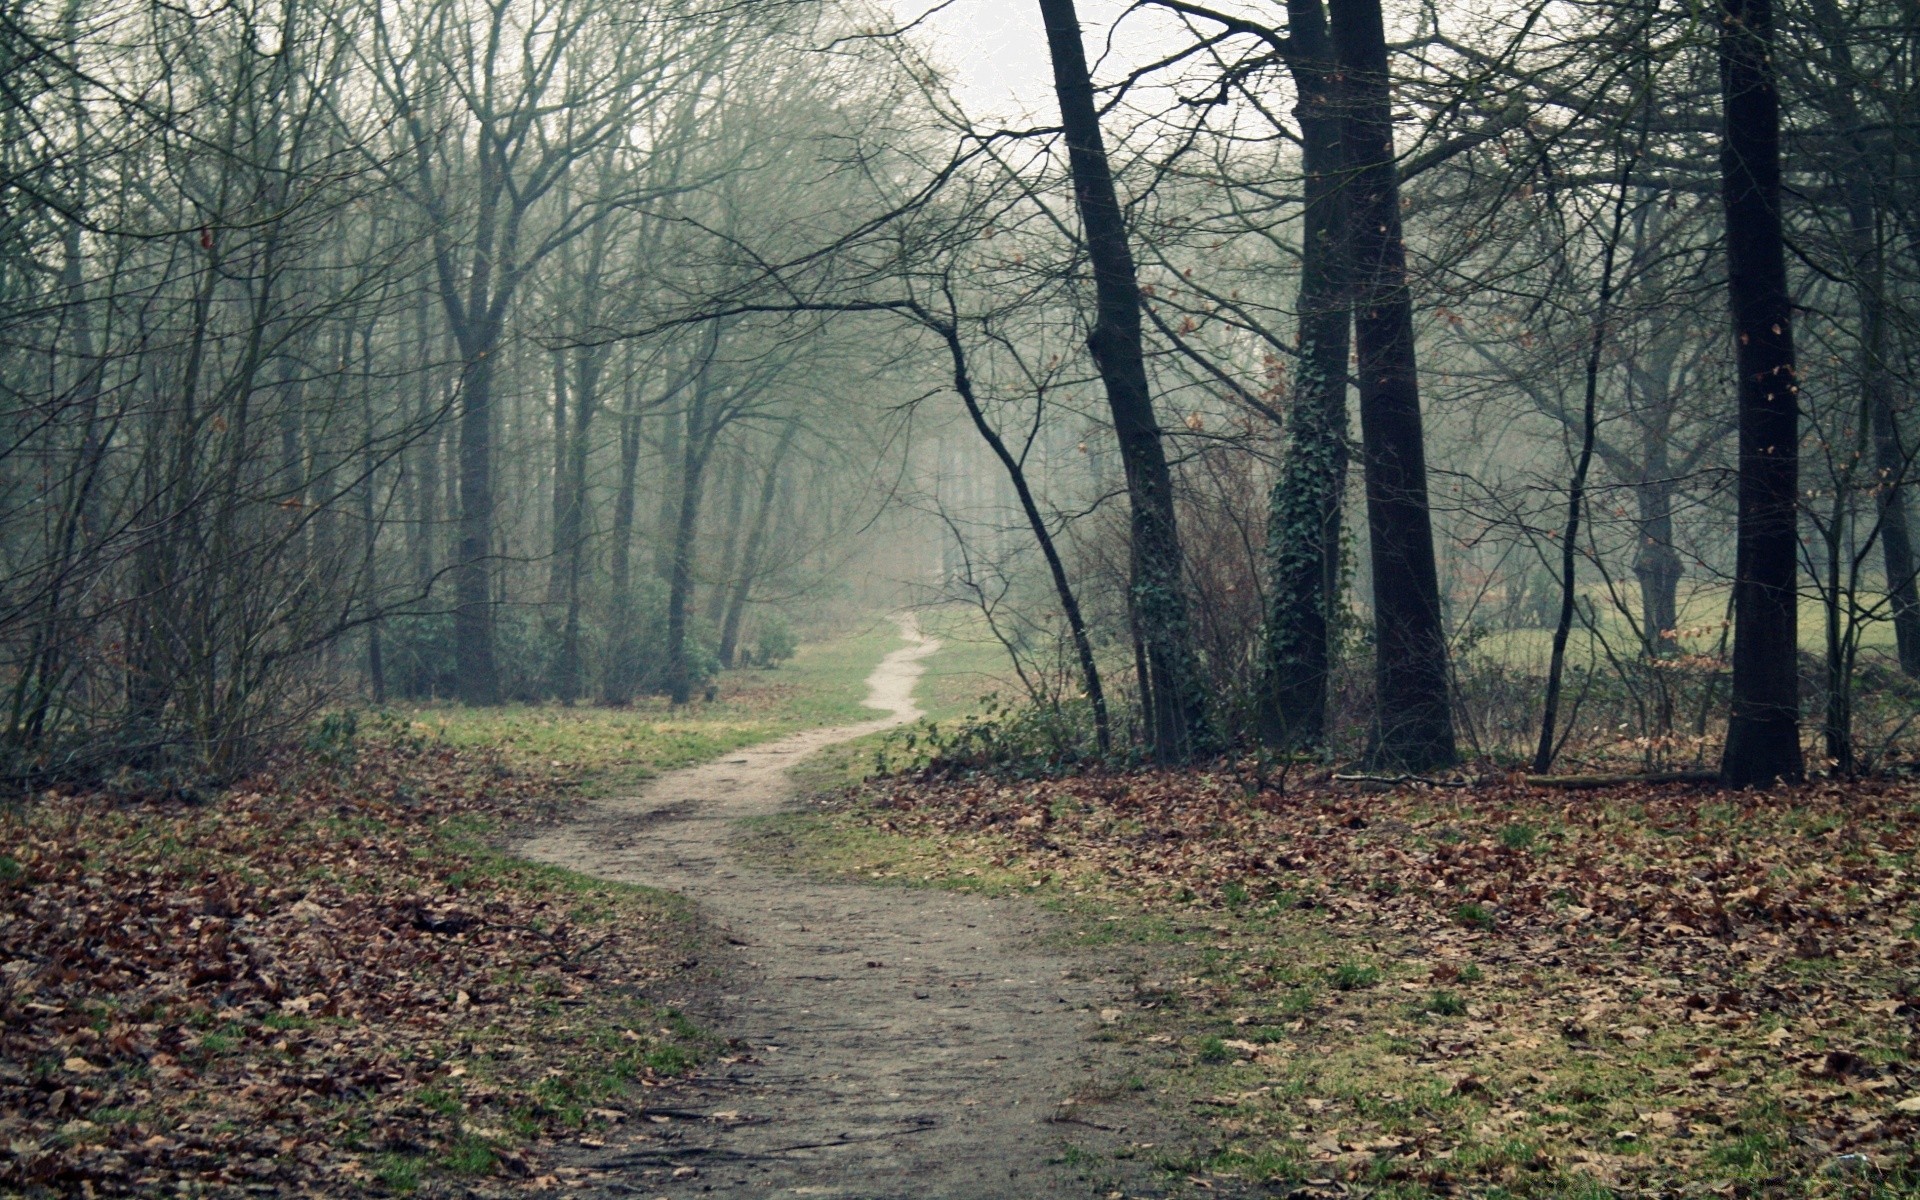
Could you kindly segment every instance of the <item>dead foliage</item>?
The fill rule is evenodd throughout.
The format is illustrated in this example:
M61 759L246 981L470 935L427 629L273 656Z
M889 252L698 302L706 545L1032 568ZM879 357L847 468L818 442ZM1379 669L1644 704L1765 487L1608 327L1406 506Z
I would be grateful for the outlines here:
M1505 1188L1510 1195L1665 1194L1680 1187L1721 1194L1913 1194L1920 1116L1920 887L1915 886L1920 792L1911 782L1829 783L1759 794L1649 785L1570 793L1507 783L1460 789L1369 790L1331 784L1277 798L1231 770L1099 774L1033 783L923 776L872 783L854 814L884 831L941 845L1063 894L1120 894L1174 920L1190 974L1142 984L1142 1019L1189 1087L1230 1089L1193 1098L1212 1126L1213 1155L1174 1168L1337 1188L1362 1180L1403 1196Z
M664 1029L636 990L672 971L685 933L660 901L517 864L488 849L488 834L538 815L533 779L439 746L404 744L364 747L346 767L290 759L205 805L102 794L46 795L0 815L0 1190L34 1194L329 1194L439 1190L451 1175L475 1182L536 1173L539 1142L617 1112L622 1085L680 1071L692 1060L685 1027Z

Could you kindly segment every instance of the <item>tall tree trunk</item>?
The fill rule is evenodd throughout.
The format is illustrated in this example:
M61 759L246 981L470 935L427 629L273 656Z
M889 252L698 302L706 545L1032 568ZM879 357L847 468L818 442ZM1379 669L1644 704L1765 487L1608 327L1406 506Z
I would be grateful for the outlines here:
M1848 521L1854 499L1848 486L1833 488L1829 516L1823 531L1825 580L1819 582L1824 605L1825 664L1824 749L1835 774L1852 776L1856 766L1852 738L1853 638L1849 636L1853 592L1846 577L1850 566L1843 551L1849 534Z
M454 632L458 698L470 705L488 706L500 703L500 684L495 656L492 582L494 508L492 446L492 389L496 338L475 339L476 347L466 355L459 432L459 539L456 559Z
M363 431L361 477L359 482L362 531L361 587L365 590L367 608L377 610L382 603L378 581L378 523L376 507L377 475L377 425L371 382L374 377L373 327L369 324L361 330ZM387 693L380 618L375 610L366 624L366 666L372 702L384 705Z
M1916 455L1903 444L1895 402L1895 388L1888 365L1889 335L1884 258L1877 208L1869 188L1858 182L1850 191L1850 218L1855 246L1856 291L1862 324L1861 387L1873 444L1879 531L1898 660L1903 673L1920 679L1920 587L1907 500L1916 471Z
M668 413L660 445L664 482L660 495L658 515L654 526L655 536L653 562L654 574L663 581L669 578L672 568L672 545L671 532L675 527L678 502L681 496L679 473L683 459L685 422L682 415Z
M1721 770L1728 786L1764 785L1804 777L1798 725L1796 538L1798 455L1798 391L1780 209L1779 106L1772 62L1773 38L1771 0L1722 0L1719 54L1724 120L1721 169L1726 228L1729 294L1738 369L1739 465L1731 711Z
M677 517L671 541L667 622L667 688L671 704L687 704L691 697L692 675L689 648L689 616L704 475L718 429L707 413L711 399L705 370L693 386L686 412Z
M1447 765L1456 760L1443 626L1428 498L1416 356L1394 150L1387 51L1380 0L1328 0L1331 36L1347 85L1346 151L1349 256L1373 583L1376 667L1375 727L1370 757L1379 763L1417 771Z
M604 349L592 346L576 349L570 390L573 404L563 465L564 487L555 489L562 506L554 524L554 552L562 568L558 600L563 605L558 659L555 667L554 694L569 706L583 693L583 673L581 642L582 590L585 572L586 540L587 471L593 420L598 411L600 378L604 364Z
M1674 547L1673 484L1663 447L1648 456L1642 479L1634 488L1637 508L1636 528L1639 542L1633 563L1641 599L1644 650L1649 658L1667 657L1676 650L1678 621L1677 592L1684 569L1680 555Z
M1882 548L1899 664L1906 675L1920 680L1920 578L1920 557L1916 556L1909 500L1920 456L1903 444L1890 386L1875 395L1872 410L1877 472L1880 480L1876 496L1880 511Z
M1185 761L1209 742L1202 685L1192 649L1171 477L1150 394L1143 353L1139 285L1101 131L1073 0L1038 0L1044 21L1077 204L1096 290L1096 316L1087 341L1104 386L1126 472L1131 512L1132 600L1145 641L1145 658L1154 700L1148 738L1155 758L1163 762Z
M739 567L740 534L744 514L747 477L747 457L743 449L729 455L726 462L723 491L728 497L719 562L710 587L704 614L708 623L717 628L724 617L734 578Z
M1324 740L1336 610L1340 584L1340 531L1347 470L1347 377L1351 316L1342 287L1345 228L1340 82L1321 0L1289 0L1289 64L1298 95L1305 182L1298 313L1298 360L1286 460L1269 496L1266 555L1269 580L1257 720L1262 743L1281 751L1319 744Z
M635 386L630 380L626 385L619 430L619 476L614 505L609 562L611 604L608 621L608 647L601 685L601 703L623 707L631 702L636 676L636 653L633 641L633 609L631 559L634 532L639 455L641 446L640 414Z
M432 396L436 372L432 371L434 343L429 334L427 298L422 292L415 309L415 346L420 359L415 385L415 437L407 447L405 461L410 484L410 503L408 548L415 584L422 598L431 590L436 564L433 541L437 535L437 507L439 483L439 449L443 434L440 417L433 409ZM426 694L415 687L414 695Z
M1908 499L1919 463L1911 446L1903 445L1889 360L1889 321L1883 220L1886 212L1883 189L1894 176L1892 156L1876 153L1856 98L1858 78L1851 42L1857 28L1832 0L1813 0L1809 6L1840 77L1825 96L1845 137L1846 166L1844 184L1849 214L1853 283L1861 326L1861 388L1874 451L1879 532L1899 665L1907 675L1920 679L1920 591Z
M569 434L570 404L567 355L563 349L549 351L552 394L552 430L553 434L550 503L550 532L546 605L548 609L545 619L550 625L555 624L553 610L563 602L565 588L567 538L564 526L573 507L568 493L572 482L569 466L572 444ZM563 253L562 268L567 263Z
M741 558L737 577L732 586L721 626L719 657L723 666L731 668L736 660L741 625L752 588L757 580L764 541L768 531L780 480L780 471L799 428L798 417L789 417L782 427L779 439L765 469L754 517Z

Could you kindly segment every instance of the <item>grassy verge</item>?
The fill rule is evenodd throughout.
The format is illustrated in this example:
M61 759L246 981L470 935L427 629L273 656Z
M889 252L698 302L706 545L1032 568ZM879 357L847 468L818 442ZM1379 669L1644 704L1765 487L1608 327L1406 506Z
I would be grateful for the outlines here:
M632 785L660 772L706 761L734 750L805 729L871 720L874 711L864 708L865 680L879 660L901 642L893 623L883 621L836 639L801 646L794 659L778 668L727 672L719 681L716 698L675 707L659 697L642 697L626 710L590 706L512 705L487 710L437 704L396 708L409 733L453 747L497 753L510 767L539 773L555 785L604 791Z
M1138 1052L1128 1088L1150 1093L1172 1131L1136 1153L1162 1167L1170 1191L1307 1195L1559 1197L1706 1195L1803 1197L1920 1195L1920 896L1914 876L1920 795L1893 785L1726 797L1670 788L1575 798L1516 788L1375 793L1330 789L1278 798L1223 772L1092 777L1048 783L886 783L763 832L813 869L897 884L1027 893L1063 912L1068 935L1085 942L1126 939L1158 943L1132 1002L1104 1032Z

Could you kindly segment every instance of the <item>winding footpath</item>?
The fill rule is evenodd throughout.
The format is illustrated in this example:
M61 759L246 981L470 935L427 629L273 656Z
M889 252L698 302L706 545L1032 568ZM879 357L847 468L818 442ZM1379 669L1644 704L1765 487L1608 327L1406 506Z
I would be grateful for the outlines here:
M740 1047L674 1094L675 1119L640 1124L576 1164L601 1174L602 1194L856 1197L865 1200L959 1200L1087 1195L1101 1181L1067 1165L1069 1143L1102 1152L1132 1138L1124 1112L1069 1102L1100 1071L1099 1046L1089 1040L1122 985L1112 966L1038 944L1049 920L1029 903L927 890L822 882L744 862L733 846L736 821L781 811L794 797L787 771L809 752L919 718L913 687L937 644L898 617L907 645L887 656L869 678L866 705L887 714L864 724L805 732L663 777L638 795L599 802L583 819L546 832L520 849L528 857L606 878L664 888L692 898L725 940L722 993L693 1001L690 1014Z

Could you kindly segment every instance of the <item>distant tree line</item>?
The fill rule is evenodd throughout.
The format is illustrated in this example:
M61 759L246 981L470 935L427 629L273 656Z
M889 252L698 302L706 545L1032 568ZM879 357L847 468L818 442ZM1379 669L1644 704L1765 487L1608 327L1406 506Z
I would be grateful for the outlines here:
M567 0L431 0L394 6L270 0L212 7L76 2L4 12L5 90L0 109L0 376L8 429L0 455L0 677L6 686L5 771L18 782L93 776L123 767L177 778L228 777L342 687L395 697L626 702L647 691L687 700L721 667L787 642L779 602L834 576L844 532L872 518L869 476L890 454L882 404L898 365L854 329L741 318L628 336L655 315L684 312L752 266L741 245L804 238L846 192L834 139L886 129L892 79L812 52L834 36L834 13L798 6L758 12L691 1L631 9Z
M1736 785L1868 767L1910 752L1920 731L1920 616L1912 522L1920 264L1915 15L1894 5L1813 0L1587 0L1485 12L1351 0L1291 0L1268 11L1146 0L1120 19L1152 49L1093 63L1073 0L1038 0L1057 106L1028 126L984 121L958 103L915 22L857 4L440 0L324 6L261 0L209 9L67 0L0 12L0 370L8 427L0 455L0 657L7 775L25 785L121 770L229 776L331 696L686 703L724 666L787 641L783 612L869 575L977 603L1035 703L1025 728L1051 758L1353 760L1420 773L1485 756L1544 774L1567 758L1654 770L1711 764Z

